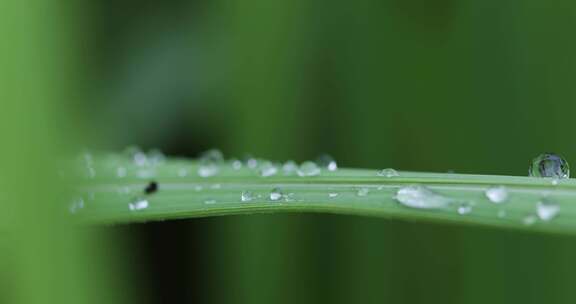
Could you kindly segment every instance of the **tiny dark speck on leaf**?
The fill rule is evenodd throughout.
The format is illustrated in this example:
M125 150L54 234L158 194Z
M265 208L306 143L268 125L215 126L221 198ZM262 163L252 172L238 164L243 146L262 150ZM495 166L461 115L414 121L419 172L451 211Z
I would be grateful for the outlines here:
M145 194L152 194L158 191L158 183L154 181L151 181L146 187L144 190Z

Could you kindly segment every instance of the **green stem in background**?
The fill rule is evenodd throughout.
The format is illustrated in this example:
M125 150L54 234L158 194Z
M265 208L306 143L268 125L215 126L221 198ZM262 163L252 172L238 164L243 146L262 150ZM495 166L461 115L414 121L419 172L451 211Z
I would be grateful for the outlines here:
M391 218L413 221L424 220L434 222L465 224L573 234L576 230L576 182L572 180L561 180L556 183L549 179L523 177L400 172L399 176L387 177L377 175L376 170L342 169L333 172L323 171L319 176L301 177L296 175L286 176L282 172L270 177L261 177L255 170L243 169L235 170L227 164L219 165L219 174L209 177L199 177L197 173L199 166L197 162L182 160L170 160L156 166L139 167L126 161L117 160L97 165L96 177L82 188L84 207L76 211L77 218L93 223L119 223L213 216L281 212L317 212ZM437 209L425 209L411 208L399 203L396 197L398 190L412 185L419 185L450 201L447 206ZM541 200L560 208L558 215L547 222L537 217L537 205ZM504 186L509 198L503 203L494 203L486 197L486 190L494 186ZM160 185L157 192L146 195L143 190L152 179ZM278 189L281 196L277 201L270 197L274 189ZM126 170L126 176L118 177L116 173L118 166ZM140 200L142 205L134 205ZM246 196L243 202L242 193Z

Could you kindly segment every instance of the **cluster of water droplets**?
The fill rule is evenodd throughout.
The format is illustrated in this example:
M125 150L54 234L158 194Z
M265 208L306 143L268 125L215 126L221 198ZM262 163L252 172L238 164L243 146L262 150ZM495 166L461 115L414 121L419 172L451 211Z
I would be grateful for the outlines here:
M263 178L278 176L312 177L339 170L336 161L328 155L322 155L314 161L305 161L300 164L290 160L282 163L248 156L242 159L226 159L221 151L212 148L199 156L197 166L183 165L176 169L175 177L187 177L193 175L208 179L223 173L229 174L241 170L248 170ZM437 192L425 186L416 184L403 186L396 189L393 197L397 203L405 207L417 209L440 209L451 210L460 215L472 214L474 209L482 198L475 200L460 200ZM163 153L158 150L151 150L147 152L135 147L130 147L123 152L124 161L110 161L106 172L113 172L116 178L125 178L131 176L149 180L156 177L156 169L167 160ZM560 180L569 178L569 167L567 161L555 154L545 153L535 158L530 166L529 176L550 179L553 185L558 185ZM560 205L547 195L543 195L535 204L534 210L523 217L522 222L528 226L540 221L545 222L555 219L560 213ZM278 203L296 201L294 193L288 193L279 187L274 187L265 192L239 191L239 202L244 203L254 203L259 202ZM505 218L510 216L506 207L511 198L509 189L502 185L494 185L483 189L484 199L496 206L496 217ZM146 209L151 205L148 193L134 195L132 188L125 186L117 189L119 194L132 196L127 205L130 211L140 211ZM91 153L85 152L78 158L81 164L81 176L92 180L100 176L94 157ZM358 198L369 197L373 190L384 190L385 184L360 187L351 189ZM392 167L376 171L376 176L388 179L400 178L401 174ZM69 213L75 213L86 207L87 199L81 197L73 199L69 206ZM198 184L193 187L196 192L221 189L221 184ZM325 193L329 200L335 200L345 192L332 190ZM214 198L205 198L203 204L210 205L218 203ZM126 157L130 160L129 164L125 162Z

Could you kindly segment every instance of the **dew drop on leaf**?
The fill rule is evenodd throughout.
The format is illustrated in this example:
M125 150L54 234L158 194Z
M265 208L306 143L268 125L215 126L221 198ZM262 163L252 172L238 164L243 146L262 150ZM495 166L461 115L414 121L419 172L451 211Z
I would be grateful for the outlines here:
M551 178L564 179L569 178L570 174L569 165L565 159L559 155L551 153L544 153L533 159L531 164L529 168L529 176L536 177L547 177Z
M307 161L303 163L302 163L298 169L298 175L302 177L316 176L320 174L321 170L315 162Z
M537 203L536 209L536 213L539 219L543 221L549 221L556 217L559 214L560 210L560 206L556 203L552 201L549 199L543 199Z
M338 167L337 163L334 158L327 154L324 154L318 157L316 162L318 166L329 171L335 171L339 168Z
M389 178L394 177L398 177L399 175L399 174L395 169L389 168L385 168L387 169L383 169L377 172L377 175L380 176Z
M367 196L369 193L369 189L367 188L359 188L356 193L358 197L359 196Z
M282 199L283 197L283 192L278 188L274 188L270 193L269 197L271 201L278 201Z
M397 192L395 198L399 203L407 207L413 208L424 209L433 209L444 208L451 204L451 200L450 199L432 191L426 187L418 185L413 185L400 188Z
M135 200L129 203L129 210L134 211L142 210L148 208L149 204L149 203L146 199L140 198L136 198Z
M503 186L496 186L488 188L485 192L485 196L493 203L498 204L505 202L508 198L509 194L507 188Z
M243 191L241 194L241 201L244 202L249 202L253 200L254 200L255 197L253 193L249 191Z

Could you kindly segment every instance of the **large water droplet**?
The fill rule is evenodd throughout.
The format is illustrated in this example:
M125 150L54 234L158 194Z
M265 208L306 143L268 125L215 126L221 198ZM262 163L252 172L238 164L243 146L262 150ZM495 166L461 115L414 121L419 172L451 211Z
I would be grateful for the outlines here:
M380 176L386 177L388 178L395 177L399 176L399 174L395 169L389 168L385 168L387 169L383 169L377 172L377 175Z
M560 210L560 206L556 203L552 201L549 199L542 199L541 201L537 203L536 210L537 208L536 213L539 219L543 220L544 221L549 221L556 217L559 214Z
M298 175L303 177L314 176L321 174L321 170L316 163L309 161L305 161L307 162L302 163L298 169Z
M278 201L282 199L283 197L283 192L278 188L274 188L270 193L269 197L271 201Z
M337 163L334 158L327 154L322 154L324 155L319 156L316 162L319 167L326 169L329 171L335 171L339 168L338 167Z
M146 199L140 198L136 198L133 202L129 203L129 210L134 211L142 210L148 208L149 204L149 203Z
M561 179L569 178L570 173L569 166L568 162L562 157L558 155L551 153L544 153L535 158L532 162L529 169L529 176L536 177L549 177Z
M244 202L248 202L252 201L255 197L253 193L249 191L243 191L241 194L241 201Z
M504 202L508 199L509 193L508 195L508 190L503 186L494 186L496 187L491 187L486 190L485 193L486 197L493 203L499 204Z
M273 163L269 161L264 161L260 166L258 172L260 176L264 177L268 177L276 175L278 171L278 169Z
M395 198L399 203L405 206L413 208L426 209L430 209L445 208L451 203L450 199L438 194L423 186L417 185L413 185L411 186L403 187L397 191Z

